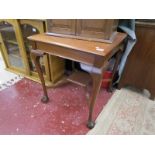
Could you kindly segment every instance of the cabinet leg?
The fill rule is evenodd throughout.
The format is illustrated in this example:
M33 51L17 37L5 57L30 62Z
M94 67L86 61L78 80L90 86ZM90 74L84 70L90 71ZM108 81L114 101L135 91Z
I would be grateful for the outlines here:
M94 106L98 92L99 92L102 81L102 74L91 73L92 78L93 82L92 94L91 97L89 107L89 115L87 125L87 127L91 129L95 126L95 122L94 122L92 117Z
M121 50L119 51L118 51L116 55L116 59L112 72L112 76L110 84L108 90L110 92L114 91L113 90L112 86L114 77L117 71L119 63L121 59L121 54L122 56L121 52L122 54Z
M37 54L37 51L32 50L31 53L32 58L36 67L37 73L38 71L39 78L40 78L43 90L43 94L44 92L42 99L41 97L41 101L44 103L47 103L49 100L46 87L45 84L45 82L43 74L40 63L40 59L43 55L43 53L38 52Z

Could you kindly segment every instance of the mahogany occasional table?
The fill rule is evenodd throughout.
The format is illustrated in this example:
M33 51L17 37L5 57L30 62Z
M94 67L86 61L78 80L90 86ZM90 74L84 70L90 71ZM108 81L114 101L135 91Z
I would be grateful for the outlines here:
M89 128L93 128L95 124L94 120L92 118L93 111L97 95L100 89L101 84L103 75L103 73L106 69L108 64L108 60L114 55L116 54L116 61L113 70L112 78L113 78L116 71L121 57L121 53L123 52L124 48L124 42L126 38L127 35L124 33L120 33L118 32L113 42L114 43L107 43L91 41L81 40L70 38L66 38L53 36L45 34L39 34L28 37L31 43L32 47L31 54L34 62L41 81L43 89L44 94L41 100L41 101L45 103L48 102L49 98L47 92L43 75L40 64L40 57L41 57L45 54L53 55L56 56L75 61L83 63L91 66L92 68L90 73L89 74L92 79L92 92L90 97L89 108L89 113L87 125ZM82 74L78 77L76 78L76 76L72 76L72 78L68 78L69 81L77 81L74 79L79 79L80 79L80 76L83 81L84 78L82 76L85 74ZM111 82L112 84L112 79ZM79 83L81 82L76 82Z

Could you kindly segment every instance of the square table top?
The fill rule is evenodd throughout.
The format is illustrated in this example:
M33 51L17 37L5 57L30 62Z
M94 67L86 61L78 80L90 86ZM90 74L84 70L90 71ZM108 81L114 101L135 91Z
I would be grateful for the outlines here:
M28 37L29 40L38 42L47 43L53 45L55 45L63 47L72 49L77 50L84 52L91 53L96 55L105 56L109 54L112 50L122 43L127 36L127 34L118 32L117 33L112 43L108 43L93 41L84 40L72 38L61 37L49 35L44 33L40 34L38 34Z

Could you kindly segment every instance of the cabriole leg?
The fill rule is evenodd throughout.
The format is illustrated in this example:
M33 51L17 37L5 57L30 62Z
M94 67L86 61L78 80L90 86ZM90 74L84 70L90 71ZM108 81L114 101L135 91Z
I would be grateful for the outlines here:
M31 53L32 58L36 67L36 69L38 73L39 77L41 81L42 86L44 95L43 96L41 99L41 100L43 103L47 103L49 100L46 87L45 84L45 82L43 74L40 63L40 59L43 55L43 53L38 52L34 50L32 50Z
M92 117L94 106L97 96L98 92L99 92L102 80L102 74L91 73L92 78L93 82L93 85L91 97L89 107L89 115L87 125L87 127L91 129L95 126L95 122L94 122Z

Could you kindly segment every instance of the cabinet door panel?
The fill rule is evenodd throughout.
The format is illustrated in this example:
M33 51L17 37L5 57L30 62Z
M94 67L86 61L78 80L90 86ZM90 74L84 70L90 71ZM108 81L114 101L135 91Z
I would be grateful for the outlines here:
M1 34L1 39L3 46L3 52L5 49L5 54L7 61L8 59L8 64L11 69L12 67L20 70L24 70L24 65L22 59L21 53L18 41L17 42L17 37L14 27L15 26L7 22L3 22L3 26L0 30Z
M98 19L82 19L77 21L77 34L78 36L94 38L103 39L110 39L110 38L112 34L112 33L116 31L117 20L106 20L102 19L104 20Z
M20 22L20 25L21 29L24 42L26 50L28 60L30 69L31 75L34 76L38 77L38 75L36 71L36 68L33 61L32 60L30 53L30 52L32 48L27 38L28 37L36 34L43 33L44 31L44 26L43 21L39 20L30 20L32 19L28 20L22 19L18 22ZM46 54L45 56L43 56L40 60L41 67L46 79L49 80L50 78L49 72L48 59Z
M47 31L53 33L65 34L70 35L75 35L76 21L75 19L50 19L48 20L47 21Z

